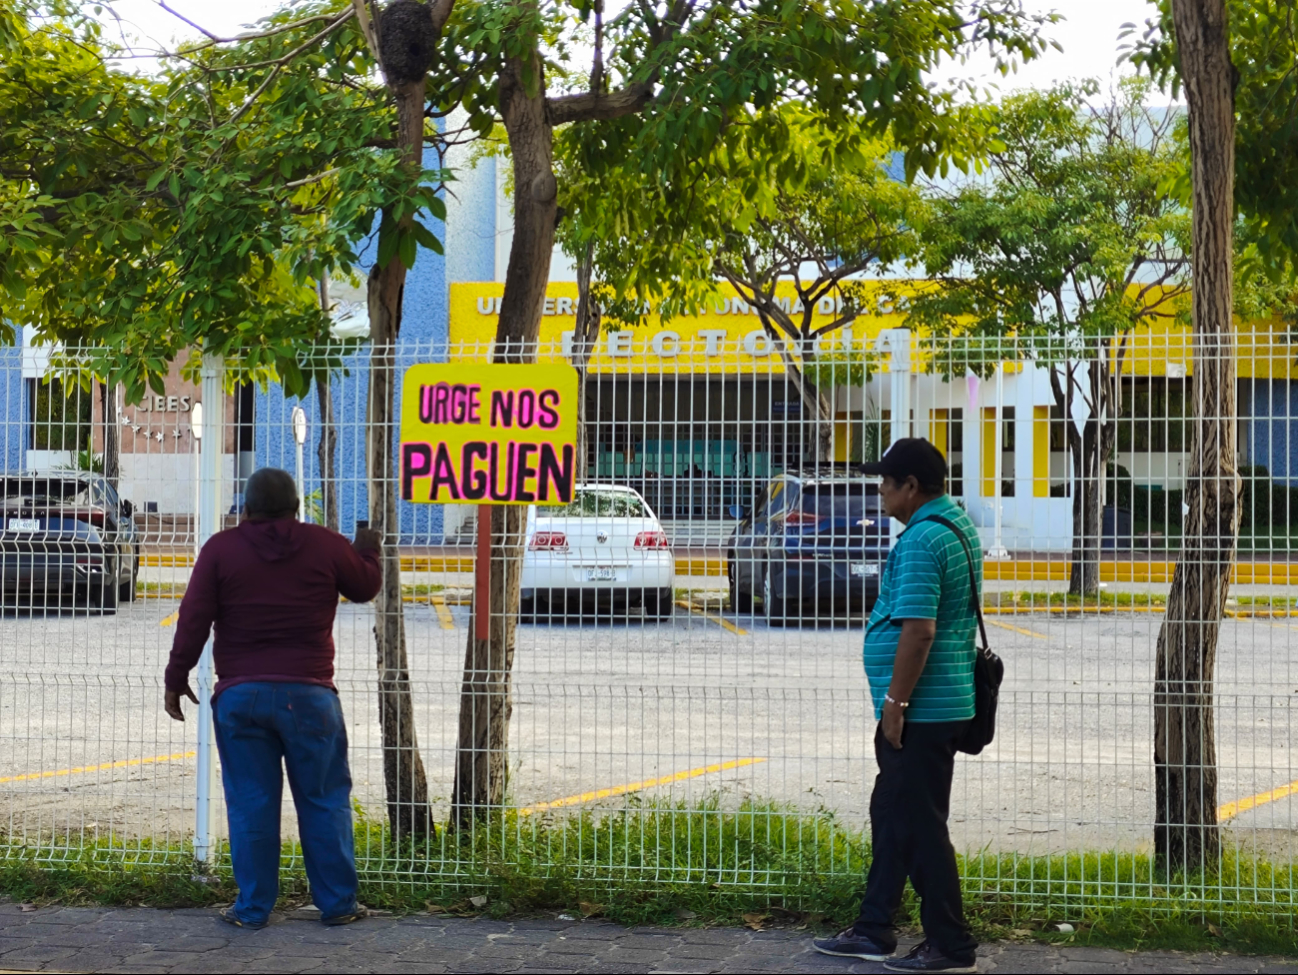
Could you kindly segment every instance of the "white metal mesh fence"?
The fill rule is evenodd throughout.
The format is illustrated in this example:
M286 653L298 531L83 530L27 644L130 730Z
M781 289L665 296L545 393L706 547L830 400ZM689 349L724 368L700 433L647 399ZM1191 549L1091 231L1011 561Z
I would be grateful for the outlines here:
M343 604L338 611L336 681L349 724L362 873L371 882L415 887L457 876L471 884L489 861L613 882L702 881L782 890L798 875L860 877L875 728L861 662L862 626L894 531L854 464L876 457L897 434L928 436L949 458L952 490L984 532L987 620L1008 670L996 743L957 764L951 831L973 887L1031 903L1153 897L1166 886L1148 866L1155 816L1153 692L1156 648L1190 495L1196 365L1222 353L1162 336L1130 336L1124 342L916 340L894 332L863 356L828 352L785 359L773 344L601 342L585 376L585 490L568 510L537 510L511 537L522 552L522 613L514 633L508 738L477 749L504 760L503 804L451 830L465 662L473 615L476 506L402 503L385 545L399 552L409 694L437 835L398 843L388 829L375 658L376 606ZM161 712L162 673L195 548L197 448L189 421L202 392L177 375L141 405L122 404L61 372L76 354L7 353L0 394L9 412L0 439L5 475L0 681L0 826L8 857L75 858L91 853L180 861L192 855L197 722L175 725ZM1288 908L1298 815L1298 765L1290 753L1298 679L1298 564L1291 560L1298 502L1298 385L1287 345L1242 340L1233 392L1239 404L1235 466L1245 478L1239 553L1215 662L1217 808L1227 858L1219 879L1200 882L1206 903L1243 899ZM307 517L350 534L368 511L367 436L397 436L370 423L368 349L353 350L330 379L329 418L315 389L299 403L263 377L244 384L230 362L224 416L222 507L235 524L243 477L264 465L300 471L291 416L300 405L309 421L300 466ZM489 362L491 348L402 345L391 361L398 377L414 362ZM119 442L116 480L128 515L95 470ZM571 349L541 347L539 358L559 361ZM285 802L285 840L294 839L292 804Z

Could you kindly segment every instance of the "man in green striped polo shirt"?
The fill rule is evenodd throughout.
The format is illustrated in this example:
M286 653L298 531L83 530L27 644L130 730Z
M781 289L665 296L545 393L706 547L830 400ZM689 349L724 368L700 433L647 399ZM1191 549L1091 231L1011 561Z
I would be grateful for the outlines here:
M866 474L881 476L880 494L886 513L906 526L889 555L864 638L864 663L878 722L874 744L879 770L871 800L872 860L859 919L834 938L814 942L821 953L883 961L888 970L910 972L975 972L976 944L964 920L959 875L947 824L957 742L975 713L973 671L977 620L970 597L969 560L981 589L982 568L980 539L970 517L945 492L947 465L940 452L925 439L907 438L896 441L878 463L864 466ZM897 943L894 921L908 876L920 900L925 941L903 958L893 958Z

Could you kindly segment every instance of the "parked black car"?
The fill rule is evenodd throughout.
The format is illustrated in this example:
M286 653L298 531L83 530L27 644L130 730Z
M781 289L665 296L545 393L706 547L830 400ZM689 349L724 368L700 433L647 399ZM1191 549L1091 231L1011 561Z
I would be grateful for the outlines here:
M889 522L883 513L877 486L849 465L830 465L783 472L772 479L750 511L733 507L730 513L740 521L727 543L727 566L732 610L749 613L757 599L764 615L777 625L788 619L816 619L827 607L839 619L868 612L878 597L880 575L889 550Z
M5 605L25 603L115 610L120 601L134 601L140 562L140 539L135 527L131 502L120 499L109 481L96 474L72 470L35 474L0 474L0 591Z

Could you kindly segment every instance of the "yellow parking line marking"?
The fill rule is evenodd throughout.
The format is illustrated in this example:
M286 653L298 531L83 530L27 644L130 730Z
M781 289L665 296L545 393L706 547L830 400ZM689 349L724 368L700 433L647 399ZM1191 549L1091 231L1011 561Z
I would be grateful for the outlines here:
M51 778L118 768L132 767L185 760L196 756L196 751L188 751L127 760L123 760L95 765L0 777L0 783L4 783Z
M1043 639L1049 639L1048 635L1004 623L994 620L985 620L989 624L1006 630L1033 637Z
M159 623L160 627L169 627L178 621L179 611L177 610L162 619Z
M767 758L760 757L738 759L683 771L660 777L587 792L519 809L519 814L524 816L545 810L575 805L598 799L613 797L690 779L717 772L735 769L765 762Z
M1298 779L1283 786L1219 806L1217 812L1219 822L1223 822L1251 809L1293 795L1298 795Z
M727 630L739 635L745 635L747 631L732 623L719 615L710 613L684 600L677 600L676 605L696 615L717 623Z
M439 620L441 627L445 630L453 630L455 626L452 615L446 605L444 597L438 596L433 596L431 601Z

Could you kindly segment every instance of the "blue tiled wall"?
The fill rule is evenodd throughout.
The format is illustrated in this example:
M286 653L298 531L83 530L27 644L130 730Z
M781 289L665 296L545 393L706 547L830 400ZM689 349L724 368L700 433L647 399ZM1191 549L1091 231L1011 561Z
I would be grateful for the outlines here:
M18 346L0 346L0 414L5 424L0 432L0 470L17 471L22 470L29 431L26 397L22 372L21 333Z
M400 380L407 368L418 362L445 361L448 332L448 295L444 256L421 248L406 280L397 367L396 416L400 413ZM365 436L369 354L364 348L348 360L343 375L336 376L333 385L335 420L338 432L337 471L340 530L351 535L357 518L367 518L368 499L365 481ZM314 390L302 402L286 398L277 386L257 393L255 408L257 467L274 466L294 471L295 447L291 431L291 412L299 404L308 413L309 429L304 459L307 494L320 489L321 481L316 452L320 427L318 400ZM443 531L441 506L399 503L401 542L440 542ZM445 240L445 226L426 216L425 223L440 239ZM375 237L363 252L372 256L376 248L377 223ZM399 430L392 430L394 458ZM428 158L426 165L436 166L436 158Z
M1246 451L1249 464L1257 466L1265 466L1275 480L1290 486L1298 486L1298 383L1284 380L1258 380L1249 382L1243 389L1242 406L1246 412Z

